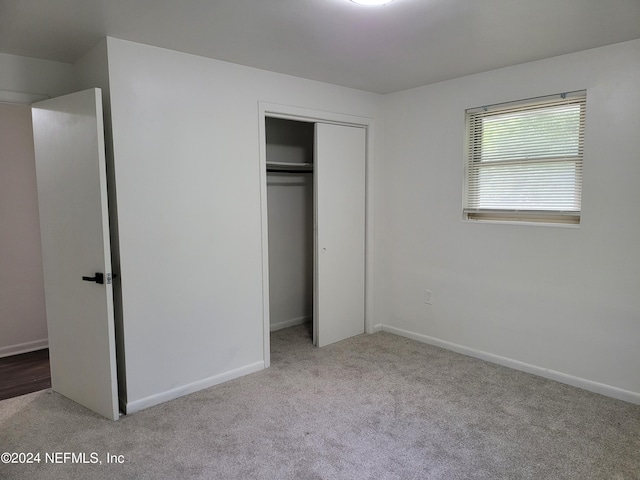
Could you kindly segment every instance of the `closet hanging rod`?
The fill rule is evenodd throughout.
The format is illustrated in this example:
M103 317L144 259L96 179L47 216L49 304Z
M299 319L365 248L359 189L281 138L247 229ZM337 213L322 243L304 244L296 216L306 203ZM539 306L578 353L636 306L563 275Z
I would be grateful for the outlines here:
M313 163L305 163L283 162L271 162L266 162L267 172L283 172L296 173L313 172Z
M301 174L312 174L314 170L292 169L284 169L278 168L274 169L272 168L267 168L267 173L274 173Z

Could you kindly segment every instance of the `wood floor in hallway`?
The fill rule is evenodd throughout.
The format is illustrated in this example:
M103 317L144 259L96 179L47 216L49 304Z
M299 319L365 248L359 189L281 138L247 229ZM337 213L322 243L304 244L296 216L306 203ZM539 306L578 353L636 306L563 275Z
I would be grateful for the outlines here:
M50 369L49 360L49 353L48 349L42 349L37 351L0 358L0 400L11 398L37 391L46 389L51 387Z

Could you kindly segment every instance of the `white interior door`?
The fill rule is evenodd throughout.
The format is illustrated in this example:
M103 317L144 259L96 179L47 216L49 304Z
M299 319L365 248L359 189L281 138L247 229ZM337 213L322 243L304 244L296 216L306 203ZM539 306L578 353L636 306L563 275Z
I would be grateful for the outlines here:
M314 344L321 347L364 332L365 276L365 180L366 130L362 128L330 124L317 123L315 130L315 226L316 232L315 253Z
M46 306L50 354L52 389L105 417L115 420L119 417L116 368L113 302L107 202L106 174L101 89L92 89L34 104L32 110L43 259ZM96 272L103 275L103 284L82 278L96 278Z

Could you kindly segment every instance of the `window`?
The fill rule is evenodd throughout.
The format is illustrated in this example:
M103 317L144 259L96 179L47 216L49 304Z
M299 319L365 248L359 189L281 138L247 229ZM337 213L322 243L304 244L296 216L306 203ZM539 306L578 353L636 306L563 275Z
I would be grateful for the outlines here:
M467 110L467 150L464 216L468 219L580 224L586 92L582 91L524 101Z

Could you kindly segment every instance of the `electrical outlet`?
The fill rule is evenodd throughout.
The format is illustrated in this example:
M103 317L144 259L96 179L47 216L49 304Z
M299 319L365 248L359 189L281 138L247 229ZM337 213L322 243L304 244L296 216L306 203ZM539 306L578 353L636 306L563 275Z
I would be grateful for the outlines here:
M432 296L433 292L430 290L424 290L424 303L427 304L431 305L432 303Z

